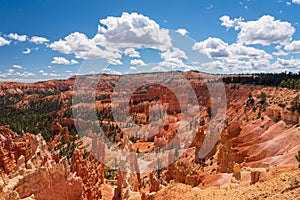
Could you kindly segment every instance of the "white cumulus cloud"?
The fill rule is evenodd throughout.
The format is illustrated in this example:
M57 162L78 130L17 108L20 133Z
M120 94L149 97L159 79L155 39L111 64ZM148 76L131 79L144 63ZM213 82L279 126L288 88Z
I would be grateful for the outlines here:
M189 68L189 66L183 62L185 61L183 60L187 60L188 58L183 50L182 50L178 48L172 48L172 49L165 51L160 54L163 61L158 64L161 66L166 67L170 67L174 69L183 67L184 68Z
M160 28L160 26L154 21L143 15L135 13L130 14L125 12L119 17L113 17L111 16L104 19L100 20L100 24L98 27L98 33L91 39L82 33L76 32L69 35L64 38L54 42L48 46L53 50L59 51L64 54L74 54L76 58L89 59L105 59L109 64L116 65L121 65L122 54L125 54L126 56L139 58L140 55L136 48L151 48L163 51L169 49L172 45L168 30Z
M30 42L38 44L43 44L48 42L50 41L46 38L38 36L33 36L32 38L31 36Z
M8 69L7 72L8 70L8 75L12 75L15 71L15 69Z
M300 53L300 40L296 40L294 41L293 41L285 46L284 49L292 53Z
M177 28L176 32L182 35L183 36L184 36L189 32L185 29L182 28L178 29Z
M228 29L234 27L235 27L236 30L240 24L243 20L243 18L242 17L238 18L230 19L230 17L226 15L224 16L223 16L219 19L222 21L221 25L226 27Z
M230 45L222 40L218 38L211 38L211 37L206 40L200 42L196 42L193 47L194 50L198 50L201 53L206 55L211 58L226 58L228 57L238 59L245 59L256 58L258 59L263 58L270 59L273 57L267 53L263 50L252 47L243 46L242 44L235 43Z
M23 69L23 67L19 65L13 65L13 68L19 69Z
M166 50L172 46L171 39L169 35L169 31L161 28L156 22L152 20L148 17L141 14L135 13L130 14L125 12L119 17L108 17L105 19L100 20L100 24L98 28L98 33L93 39L96 43L105 46L111 46L119 48L127 48L131 47L140 48L145 47L162 50Z
M49 74L43 70L39 70L39 73L43 75L44 76L48 76Z
M267 15L265 15L255 21L241 22L240 23L238 27L240 31L238 35L238 42L244 44L260 44L266 46L272 44L280 44L282 45L287 44L292 40L292 36L293 36L295 32L295 28L288 22L283 22L279 20L276 20L273 16Z
M22 42L26 41L27 39L27 35L19 35L16 33L11 33L7 36L11 39L16 40Z
M63 57L54 57L51 63L53 64L66 65L78 64L79 63L75 60L74 59L70 60L70 61Z
M294 69L299 70L300 68L300 59L285 59L277 58L276 62L273 63L271 67L271 68L276 69L278 69L278 71L289 70L296 70Z
M210 58L215 57L228 57L230 53L228 49L228 47L229 45L220 39L219 38L215 38L209 37L208 39L200 42L195 43L193 47L194 50L198 50L202 53L210 57Z
M0 36L0 46L3 46L11 44L10 43L10 41L9 41L4 38Z
M296 4L300 4L300 0L292 0L292 2Z
M139 52L137 51L133 48L126 48L124 51L124 53L126 56L139 58L140 56Z
M107 50L100 49L94 41L90 39L85 35L81 33L77 32L75 32L65 37L63 40L61 39L50 44L50 48L54 50L56 50L64 54L74 54L77 58L88 59L94 59L101 58L110 60L111 62L115 61L118 62L117 60L121 58L121 57L120 53L116 52L112 52Z
M222 22L221 26L225 26L228 29L234 27L238 32L239 30L238 37L238 43L249 45L250 44L260 44L266 46L273 44L280 44L282 45L287 44L291 41L293 36L295 32L295 28L289 22L285 22L280 20L276 20L273 16L265 15L258 19L253 21L249 21L245 22L243 18L238 18L230 19L230 17L225 15L220 18Z
M24 72L20 74L19 75L19 76L24 77L26 78L31 76L35 76L35 73L29 72Z
M134 59L130 61L130 64L134 66L144 66L145 64L143 60L139 59Z
M207 63L202 64L198 69L204 71L208 69L209 72L212 71L223 73L253 73L257 72L268 71L269 73L270 61L266 59L261 59L257 60L253 59L245 60L241 60L233 58L225 58L221 60L218 60Z

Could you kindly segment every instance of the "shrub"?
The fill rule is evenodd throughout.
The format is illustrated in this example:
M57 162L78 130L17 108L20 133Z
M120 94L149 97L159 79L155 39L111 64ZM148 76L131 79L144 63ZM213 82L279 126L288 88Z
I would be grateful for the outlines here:
M298 155L297 153L296 158L299 163L298 167L300 168L300 151L298 151Z
M212 112L211 107L208 107L207 112L209 118L213 117L212 116Z
M291 179L290 177L290 185L291 187L295 187L298 186L299 182L296 177L292 177Z
M261 118L261 112L258 112L257 117L257 119Z
M174 155L174 156L176 160L179 156L179 153L178 148L175 148Z
M105 168L104 173L105 180L106 179L111 180L115 180L118 174L118 171L115 169L109 168Z
M260 100L262 103L263 105L265 103L266 99L266 94L263 92L261 92L260 96Z
M291 107L293 111L297 111L300 112L300 97L298 94L293 100L291 103L292 107Z
M205 124L205 119L203 118L201 118L200 123L201 126L204 126Z

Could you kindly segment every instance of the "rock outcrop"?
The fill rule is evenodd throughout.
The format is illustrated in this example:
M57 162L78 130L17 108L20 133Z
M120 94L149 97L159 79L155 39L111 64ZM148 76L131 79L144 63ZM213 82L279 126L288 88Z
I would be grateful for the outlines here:
M10 198L20 199L32 197L37 200L52 199L81 199L82 193L82 182L81 178L75 176L75 174L71 173L69 164L66 158L61 159L57 164L53 159L46 144L41 135L36 136L28 134L24 135L22 138L14 137L16 134L12 132L6 127L0 127L0 134L9 137L4 140L4 144L6 144L8 140L10 145L6 145L2 146L2 152L10 152L7 154L1 154L8 157L2 157L2 168L3 168L1 181L5 185L2 187L3 195ZM10 164L6 161L9 160Z
M136 155L134 154L125 154L123 155L124 159L121 159L120 164L120 166L117 179L117 187L115 188L114 195L113 199L116 200L122 199L126 199L131 195L129 194L138 193L138 195L140 195L141 181L138 164ZM124 151L129 152L135 152L134 147L132 143L129 139L127 135L128 134L123 134L123 137L121 146L122 146Z

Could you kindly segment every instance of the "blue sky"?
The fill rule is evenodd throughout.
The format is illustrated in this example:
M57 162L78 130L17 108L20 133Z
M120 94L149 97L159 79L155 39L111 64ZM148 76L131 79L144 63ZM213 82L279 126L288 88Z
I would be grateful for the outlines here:
M88 1L24 0L0 0L0 81L8 80L30 82L40 80L67 78L79 72L98 72L104 69L100 67L90 71L78 70L92 60L97 59L104 60L111 65L104 71L108 73L130 73L156 70L161 71L173 69L178 70L187 70L194 69L204 71L222 73L275 72L286 71L300 72L300 0L232 0L228 1L218 0L209 1L205 0L175 1L163 0L111 0L107 1L95 0ZM144 34L141 40L137 37L139 31ZM127 28L132 27L140 30L132 31ZM123 41L119 40L119 35L123 35ZM106 20L102 24L99 20ZM114 34L118 35L110 38Z

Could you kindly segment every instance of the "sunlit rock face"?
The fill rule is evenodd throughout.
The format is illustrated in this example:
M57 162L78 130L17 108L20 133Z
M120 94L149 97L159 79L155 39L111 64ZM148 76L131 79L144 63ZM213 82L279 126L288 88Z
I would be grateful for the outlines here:
M34 199L81 199L82 193L82 182L81 178L75 176L75 174L70 172L70 167L68 162L65 157L57 163L52 159L51 152L48 151L47 145L41 135L33 135L27 134L20 138L7 127L0 127L0 132L2 140L1 151L3 153L1 157L2 182L5 186L1 187L5 197L15 196L20 199L30 197L34 197Z

